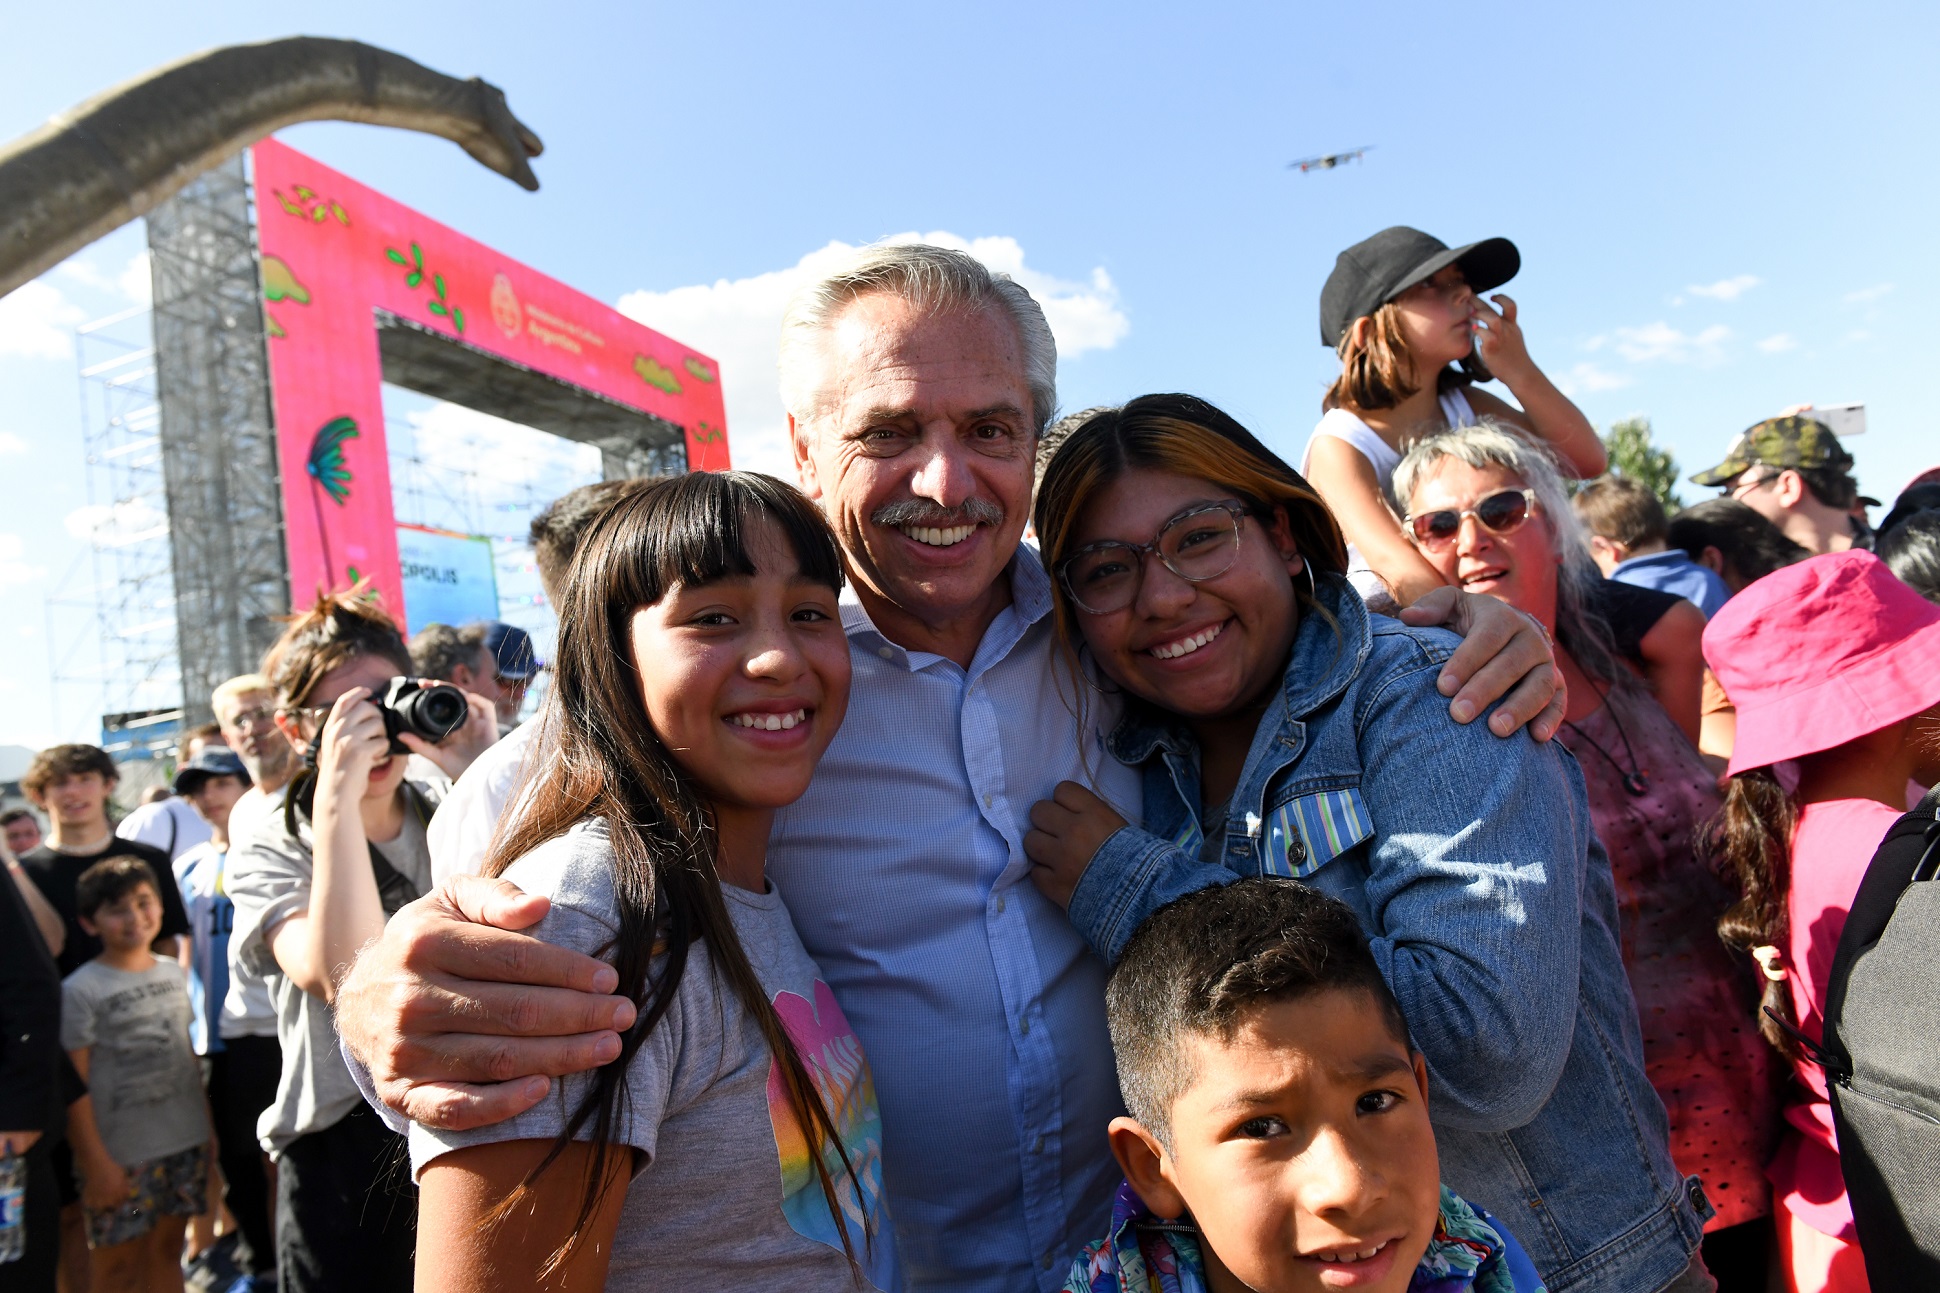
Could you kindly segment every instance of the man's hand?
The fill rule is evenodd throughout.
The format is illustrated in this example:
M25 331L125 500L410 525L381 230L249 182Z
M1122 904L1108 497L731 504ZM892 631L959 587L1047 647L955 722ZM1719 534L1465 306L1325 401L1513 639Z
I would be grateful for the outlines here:
M334 1012L344 1044L367 1065L383 1103L426 1126L459 1131L503 1121L535 1105L551 1087L549 1077L594 1069L619 1055L621 1033L632 1026L637 1012L631 1001L614 995L618 974L602 961L516 933L540 921L550 906L546 898L525 894L508 881L458 875L396 913L381 938L363 951L337 993Z
M98 1212L114 1210L130 1197L132 1190L128 1175L119 1163L103 1155L85 1165L82 1171L82 1202L88 1209Z
M1399 613L1403 622L1417 627L1444 626L1464 639L1443 667L1437 685L1441 694L1452 697L1450 716L1465 725L1499 699L1501 703L1488 722L1494 735L1507 737L1526 725L1531 736L1539 742L1550 740L1562 723L1566 701L1564 682L1544 630L1533 618L1492 597L1446 586L1433 590Z
M1065 909L1078 883L1100 846L1127 822L1094 792L1074 782L1064 780L1055 787L1052 798L1037 802L1030 811L1031 830L1024 836L1023 847L1032 864L1031 878L1042 893Z
M434 744L413 733L401 733L398 739L414 753L424 756L455 782L498 738L497 712L491 701L470 692L462 692L468 702L467 720L442 742Z

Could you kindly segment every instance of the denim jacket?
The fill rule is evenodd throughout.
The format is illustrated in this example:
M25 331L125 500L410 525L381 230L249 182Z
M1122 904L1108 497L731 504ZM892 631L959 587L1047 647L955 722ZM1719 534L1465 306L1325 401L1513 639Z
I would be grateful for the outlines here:
M1454 724L1435 682L1457 639L1370 614L1343 580L1323 578L1317 595L1336 623L1310 613L1300 625L1283 685L1258 726L1230 806L1218 864L1201 861L1199 750L1187 732L1134 705L1110 737L1112 755L1142 769L1144 829L1123 828L1101 846L1073 894L1068 914L1096 950L1113 961L1143 917L1180 894L1252 874L1292 875L1342 899L1357 911L1431 1074L1430 1105L1445 1183L1500 1217L1522 1243L1553 1292L1655 1293L1687 1267L1710 1209L1695 1178L1681 1179L1667 1152L1667 1116L1644 1071L1638 1015L1619 952L1614 884L1607 856L1594 836L1580 769L1560 744L1492 736L1483 722Z

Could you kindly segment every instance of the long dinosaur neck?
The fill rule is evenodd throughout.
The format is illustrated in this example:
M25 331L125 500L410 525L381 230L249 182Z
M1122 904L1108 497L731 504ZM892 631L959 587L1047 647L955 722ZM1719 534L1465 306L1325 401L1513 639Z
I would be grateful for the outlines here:
M420 131L451 139L484 164L530 189L538 187L526 159L540 151L539 139L513 118L500 91L482 80L460 81L388 51L353 41L299 37L208 51L162 68L98 96L0 149L0 286L2 296L96 239L153 208L207 169L275 130L308 120L345 120Z

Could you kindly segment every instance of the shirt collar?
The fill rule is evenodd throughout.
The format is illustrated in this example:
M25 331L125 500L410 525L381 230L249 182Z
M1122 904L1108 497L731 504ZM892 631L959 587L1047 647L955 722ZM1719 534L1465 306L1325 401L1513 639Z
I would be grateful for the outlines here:
M1024 632L1048 616L1052 608L1051 585L1035 544L1021 543L1002 576L1010 580L1012 601L986 631L984 645L1008 623L1016 635L1006 646L1013 645ZM910 668L911 652L886 637L870 618L857 595L853 578L846 581L837 603L844 629L853 645ZM935 658L928 653L915 652L924 664Z
M1612 573L1612 577L1618 572L1650 565L1673 565L1690 559L1684 550L1672 548L1662 551L1629 558L1619 564Z
M1302 619L1283 679L1282 706L1277 712L1282 721L1297 721L1336 697L1360 671L1371 649L1370 615L1360 597L1342 576L1322 575L1316 583L1316 599L1325 615L1308 611ZM1124 716L1107 741L1111 755L1130 765L1142 764L1161 748L1179 755L1195 747L1186 729L1149 704L1128 703ZM1274 717L1277 711L1271 706L1267 717Z

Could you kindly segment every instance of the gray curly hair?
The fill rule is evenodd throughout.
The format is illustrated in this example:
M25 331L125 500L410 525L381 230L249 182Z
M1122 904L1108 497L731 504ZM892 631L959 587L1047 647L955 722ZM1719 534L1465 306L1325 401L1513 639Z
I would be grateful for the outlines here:
M1436 470L1440 460L1451 457L1479 471L1495 466L1516 476L1535 494L1538 512L1546 524L1554 554L1560 558L1557 597L1557 639L1583 669L1600 682L1625 685L1633 675L1619 663L1608 625L1597 607L1603 576L1591 553L1585 528L1571 504L1561 471L1549 449L1520 431L1486 418L1474 425L1443 430L1416 442L1393 472L1394 495L1405 503Z

